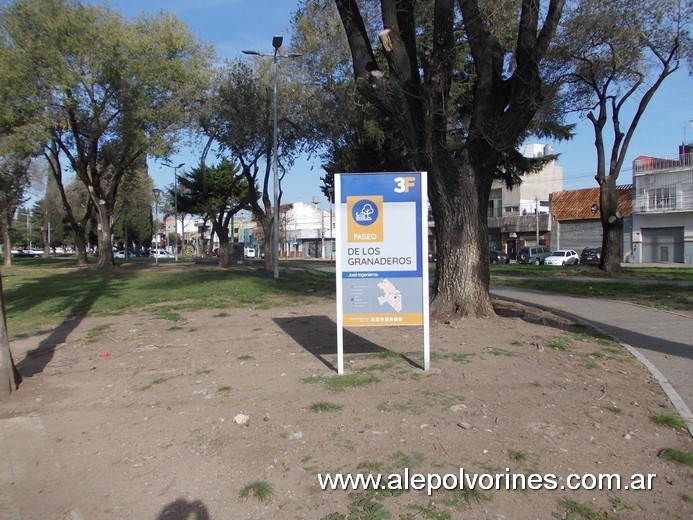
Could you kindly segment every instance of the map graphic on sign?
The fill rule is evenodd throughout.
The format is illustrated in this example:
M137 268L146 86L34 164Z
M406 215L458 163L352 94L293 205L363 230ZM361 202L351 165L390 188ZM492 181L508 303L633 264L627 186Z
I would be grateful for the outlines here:
M378 303L382 306L387 302L396 312L401 312L402 308L402 298L401 293L389 280L385 279L377 284L381 291L383 292L383 296L378 297Z

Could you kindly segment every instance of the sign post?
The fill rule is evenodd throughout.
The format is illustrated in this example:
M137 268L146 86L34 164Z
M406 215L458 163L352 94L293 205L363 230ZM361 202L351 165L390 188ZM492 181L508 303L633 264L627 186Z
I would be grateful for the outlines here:
M424 329L424 371L430 368L428 276L427 205L427 172L407 172L401 173L335 174L336 230L337 238L336 273L337 278L338 374L344 374L343 327L421 325Z

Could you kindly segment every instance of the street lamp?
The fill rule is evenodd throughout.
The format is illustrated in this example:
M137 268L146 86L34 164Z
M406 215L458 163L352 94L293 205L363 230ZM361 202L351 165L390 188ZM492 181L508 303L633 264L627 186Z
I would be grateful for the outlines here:
M175 211L174 220L174 237L175 235L174 251L175 261L178 261L178 240L177 225L178 215L177 192L177 170L185 165L185 163L182 163L176 166L174 166L169 163L164 163L164 165L174 169L174 213Z
M254 50L242 50L244 54L262 57L273 57L274 78L273 85L273 192L273 203L274 207L273 228L273 271L275 280L279 278L279 189L278 166L278 133L277 100L278 66L280 58L292 58L302 56L299 54L293 53L286 55L280 55L278 52L283 42L283 36L274 36L272 40L272 45L274 49L273 54L264 54Z
M162 193L162 190L155 188L153 191L153 196L155 204L155 223L159 222L158 221L158 203ZM158 257L159 239L158 235L159 231L155 229L155 262L158 266Z

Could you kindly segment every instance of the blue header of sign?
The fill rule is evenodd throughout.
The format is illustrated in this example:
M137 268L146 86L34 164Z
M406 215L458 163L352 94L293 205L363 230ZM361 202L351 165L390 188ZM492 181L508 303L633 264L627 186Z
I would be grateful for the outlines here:
M421 178L419 173L403 172L401 173L368 173L343 175L341 183L341 202L345 203L348 196L354 196L378 194L382 194L384 202L394 202L415 201L421 203L421 183L416 181Z
M381 278L385 277L418 278L422 277L422 269L427 267L427 261L422 254L423 237L422 232L422 177L420 172L403 172L397 173L340 174L340 199L338 203L346 207L346 242L339 245L347 255L342 266L341 276L345 279ZM402 215L397 208L399 203L412 208ZM380 215L389 203L388 218ZM408 252L403 244L413 244ZM389 222L384 229L384 219Z

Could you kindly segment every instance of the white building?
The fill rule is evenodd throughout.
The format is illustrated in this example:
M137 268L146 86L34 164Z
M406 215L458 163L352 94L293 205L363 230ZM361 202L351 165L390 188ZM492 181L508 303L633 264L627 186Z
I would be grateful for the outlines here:
M286 257L317 258L334 258L334 216L332 211L322 209L317 206L317 198L314 198L314 203L310 204L303 202L298 202L282 205L280 209L279 235L281 256Z
M656 158L647 156L640 156L633 161L633 177L634 191L633 208L632 255L633 261L640 263L660 262L693 263L693 144L679 146L679 158L673 160Z

